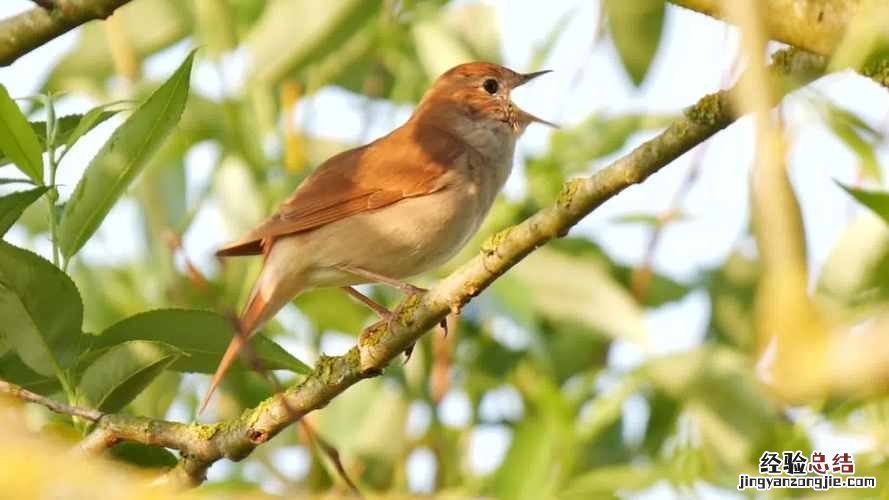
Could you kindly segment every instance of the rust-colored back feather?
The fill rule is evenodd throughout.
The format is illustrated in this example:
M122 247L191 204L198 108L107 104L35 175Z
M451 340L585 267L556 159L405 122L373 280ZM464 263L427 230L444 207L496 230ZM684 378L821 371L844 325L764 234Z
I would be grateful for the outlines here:
M455 137L428 126L417 127L413 120L392 133L368 145L347 151L330 158L299 186L292 196L282 204L271 217L240 239L225 246L217 252L218 256L260 255L271 241L282 236L311 230L326 224L360 213L378 209L408 198L430 194L444 187L441 178L455 158L464 153L466 145Z

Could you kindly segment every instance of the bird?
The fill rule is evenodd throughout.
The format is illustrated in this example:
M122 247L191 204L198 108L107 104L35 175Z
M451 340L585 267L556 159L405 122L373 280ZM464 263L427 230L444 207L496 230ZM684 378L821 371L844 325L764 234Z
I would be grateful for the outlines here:
M237 318L237 331L219 364L199 410L203 411L224 375L250 337L279 310L305 290L323 287L339 287L389 322L396 314L353 288L354 284L390 284L408 295L425 291L403 280L436 268L454 256L478 229L511 172L516 141L532 122L558 127L521 109L511 100L511 91L550 70L522 74L490 62L471 62L452 67L436 79L423 96L409 119L389 134L360 147L334 155L309 175L269 218L237 240L216 251L218 258L261 255L264 262L241 315Z

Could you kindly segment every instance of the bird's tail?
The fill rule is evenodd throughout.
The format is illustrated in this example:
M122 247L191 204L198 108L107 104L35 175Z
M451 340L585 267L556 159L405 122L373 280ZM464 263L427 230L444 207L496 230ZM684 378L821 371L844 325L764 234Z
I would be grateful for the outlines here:
M203 412L216 389L235 360L242 348L249 340L262 321L269 305L267 301L257 289L252 295L238 321L237 331L225 352L214 374L209 388L201 403L198 414Z

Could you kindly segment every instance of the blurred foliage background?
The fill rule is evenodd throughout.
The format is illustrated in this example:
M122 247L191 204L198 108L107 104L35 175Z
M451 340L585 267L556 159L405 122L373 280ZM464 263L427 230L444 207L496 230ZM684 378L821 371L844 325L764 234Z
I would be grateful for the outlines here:
M345 468L364 493L424 493L505 498L732 497L739 473L755 474L761 452L838 447L855 453L858 474L888 482L885 382L867 380L851 390L787 403L762 376L769 343L757 337L754 306L762 268L747 227L732 241L715 241L683 207L690 191L705 191L725 179L702 171L732 163L743 172L746 155L716 157L698 149L670 185L657 188L662 210L626 210L608 215L608 224L584 227L532 254L466 308L445 339L437 331L423 337L408 365L395 364L381 377L360 383L307 419L340 452ZM122 336L138 342L137 323L111 326L148 310L177 308L229 312L240 306L258 269L258 258L214 262L203 249L237 235L264 217L323 159L359 143L312 133L311 122L328 110L304 102L332 88L363 101L360 139L369 140L387 123L397 124L438 73L470 59L504 62L499 11L509 11L513 2L354 0L135 0L106 21L79 28L70 51L57 58L38 88L79 113L110 102L96 133L108 133L122 121L117 111L139 104L169 76L191 47L199 47L193 81L212 75L222 83L216 92L191 91L176 129L150 159L98 234L68 269L83 299L84 333ZM522 150L509 194L498 201L479 236L439 274L417 279L427 285L476 253L485 237L554 201L564 180L590 173L668 124L688 103L679 89L671 108L593 114L537 139L537 147ZM656 0L622 2L605 0L594 8L571 8L534 43L528 60L510 61L519 72L544 68L568 24L582 22L586 46L572 48L578 73L562 72L566 92L596 92L577 83L604 63L624 67L621 87L662 86L669 95L671 72L663 69L653 82L648 74L676 9ZM843 325L887 324L889 236L885 221L848 200L830 209L843 215L827 251L810 269L809 297ZM325 454L294 426L241 462L214 465L205 493L344 493L349 491ZM817 122L831 138L816 147L847 151L845 170L799 174L841 178L853 187L884 188L887 99L872 106L885 114L878 125L816 88L797 95L787 123ZM316 290L300 296L263 333L310 366L321 353L340 354L375 317L338 290ZM192 421L208 377L187 373L212 371L212 359L183 366L160 352L145 382L119 405L135 414ZM273 389L262 377L242 369L229 375L208 420L229 418L269 396ZM659 242L680 225L685 246L722 246L722 255L687 272L662 272ZM47 207L34 202L8 234L11 242L49 256ZM63 397L57 382L26 367L15 350L0 342L0 376L44 394ZM141 323L171 343L195 330L213 331L218 317L197 316ZM123 444L114 449L115 459L153 470L176 463L172 452ZM27 408L28 427L77 440L82 428L39 409ZM714 74L731 82L737 43L728 42ZM670 319L690 315L689 296L704 307L702 320L653 321L653 315L673 307ZM884 192L853 191L862 200L888 218ZM68 160L59 175L74 182L60 188L63 203L84 166ZM630 227L638 237L618 239L633 249L616 256L609 231ZM367 287L378 300L394 306L399 295L385 288ZM46 117L45 104L20 102L34 121ZM3 179L19 178L10 166L0 169ZM283 368L296 364L271 348ZM659 349L676 334L680 348ZM300 376L281 370L280 378L292 382ZM589 57L605 46L607 59Z

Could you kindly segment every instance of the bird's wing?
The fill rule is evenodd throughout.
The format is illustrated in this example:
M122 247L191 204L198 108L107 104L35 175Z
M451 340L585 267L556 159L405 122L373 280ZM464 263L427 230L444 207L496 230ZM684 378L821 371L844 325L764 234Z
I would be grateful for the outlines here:
M426 132L406 126L398 131L368 145L344 152L329 159L301 184L290 198L283 203L271 217L240 239L217 251L217 256L253 255L262 253L274 239L286 235L310 230L356 214L381 208L407 198L430 194L445 186L443 178L449 167L466 149L463 143L455 137L439 130L426 127Z

